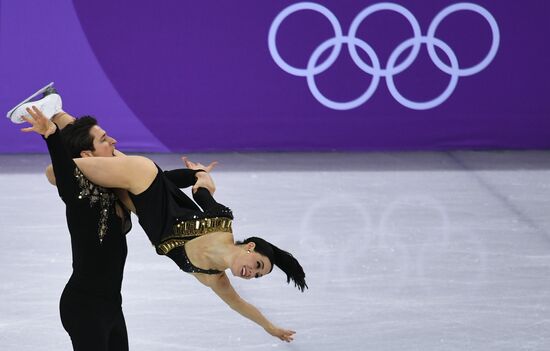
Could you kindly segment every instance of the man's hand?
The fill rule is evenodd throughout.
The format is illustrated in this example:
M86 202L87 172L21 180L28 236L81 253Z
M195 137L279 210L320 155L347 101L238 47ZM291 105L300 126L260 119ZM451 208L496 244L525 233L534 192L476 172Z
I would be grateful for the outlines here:
M270 326L272 327L265 328L266 332L267 332L273 336L278 338L283 341L288 342L290 342L294 340L294 334L297 332L290 330L283 329L275 326Z
M31 127L22 128L21 131L24 132L35 132L42 135L46 138L50 135L54 133L56 129L56 125L45 116L36 106L32 106L32 109L27 107L26 111L30 114L31 118L24 116L22 117L25 121L31 124Z
M45 173L48 180L51 185L56 186L56 180L52 164L51 164L47 166Z

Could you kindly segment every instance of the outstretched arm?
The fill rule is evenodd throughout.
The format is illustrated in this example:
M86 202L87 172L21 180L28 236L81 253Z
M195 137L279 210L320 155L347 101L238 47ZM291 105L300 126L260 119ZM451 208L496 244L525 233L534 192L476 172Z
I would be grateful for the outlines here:
M242 299L237 293L232 286L227 276L224 272L214 283L210 282L206 283L199 277L196 278L204 284L210 287L227 305L240 314L264 328L264 330L273 336L278 338L283 341L289 342L293 341L295 331L280 328L274 325L254 306Z
M51 159L53 164L52 168L52 175L54 167L59 179L59 185L57 189L60 196L65 202L74 200L79 191L79 187L75 178L74 173L76 166L72 159L67 153L62 143L58 128L54 123L43 116L36 116L38 109L34 108L33 110L27 109L32 117L23 117L27 122L31 124L31 127L22 128L22 132L35 132L43 136L46 142Z

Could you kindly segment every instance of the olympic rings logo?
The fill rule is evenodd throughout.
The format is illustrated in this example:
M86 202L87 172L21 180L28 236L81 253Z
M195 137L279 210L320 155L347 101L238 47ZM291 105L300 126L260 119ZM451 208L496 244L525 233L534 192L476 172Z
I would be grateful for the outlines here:
M385 78L387 86L394 99L404 106L416 110L425 110L433 108L445 102L451 95L455 89L459 78L473 75L485 69L495 57L499 46L500 34L498 25L491 13L481 6L471 3L459 3L451 5L445 8L436 15L430 24L426 35L422 35L420 25L412 13L401 5L387 2L379 3L368 6L357 15L352 22L347 35L343 35L341 26L337 18L330 10L323 6L312 2L300 2L287 7L276 16L271 25L268 36L268 44L271 55L277 65L286 72L292 75L306 78L308 86L312 94L322 105L335 110L349 110L357 107L367 102L377 89L381 77ZM290 15L301 10L310 10L318 12L325 16L331 24L334 31L334 37L320 44L312 53L305 68L294 67L285 62L279 53L276 44L277 32L282 22ZM486 57L474 66L463 68L459 67L458 60L453 50L444 42L435 36L438 27L445 18L455 12L464 10L472 11L482 16L490 26L492 34L492 44ZM326 70L337 60L343 44L347 44L352 61L363 71L372 76L371 84L362 95L352 101L342 102L333 101L324 96L317 87L314 77ZM360 24L370 15L376 12L385 10L397 12L408 20L413 32L413 37L404 41L396 47L390 55L385 67L382 67L374 49L366 42L356 37L356 33ZM394 82L394 77L411 66L418 55L422 44L426 44L430 58L439 69L450 76L450 81L443 93L429 101L419 102L410 100L403 96L397 89ZM450 66L443 62L438 56L434 47L441 49L449 59ZM362 60L358 54L357 47L366 53L371 60L372 66ZM396 64L399 57L404 51L412 47L411 52L400 64ZM331 47L332 51L324 62L319 63L319 57Z

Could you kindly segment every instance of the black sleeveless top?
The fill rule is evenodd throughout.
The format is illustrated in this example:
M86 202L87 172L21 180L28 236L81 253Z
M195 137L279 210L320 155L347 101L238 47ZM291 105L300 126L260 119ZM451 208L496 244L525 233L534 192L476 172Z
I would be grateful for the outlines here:
M185 250L185 246L179 246L181 247L176 247L165 255L169 257L184 271L190 273L218 274L223 272L218 270L212 269L204 269L197 267L193 264L192 264L187 255Z
M194 202L179 189L194 185L196 181L195 175L198 171L183 169L164 172L157 165L158 173L149 187L143 192L137 195L129 194L135 206L140 224L155 247L158 254L169 256L184 272L193 273L218 274L222 271L211 269L204 269L194 266L190 261L185 250L185 243L199 236L214 232L232 232L232 223L233 215L231 210L225 206L216 202L207 189L201 187L193 194Z

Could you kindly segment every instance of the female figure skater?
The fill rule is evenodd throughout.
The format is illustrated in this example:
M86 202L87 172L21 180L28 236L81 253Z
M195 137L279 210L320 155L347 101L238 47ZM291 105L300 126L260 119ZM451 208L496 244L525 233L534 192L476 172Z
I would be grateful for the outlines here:
M73 159L84 176L94 183L103 187L124 189L128 191L140 223L159 254L168 256L184 271L190 273L203 284L209 287L234 310L261 326L270 334L284 341L291 342L296 331L280 328L274 325L256 308L242 299L233 288L224 270L229 269L233 275L244 279L259 278L270 273L275 265L285 272L289 283L291 279L302 292L307 287L304 271L296 259L290 254L260 238L254 237L235 243L233 238L231 225L233 217L231 210L223 205L216 202L207 189L200 187L192 192L197 205L181 191L178 186L188 186L190 180L182 181L182 184L175 184L166 177L159 167L147 158L139 156L125 156L123 157L98 157ZM21 129L25 132L35 132L47 138L57 132L57 126L34 106L26 109L28 115L21 117L32 126ZM199 169L203 165L187 162L191 167L195 168L194 177L198 180L209 175Z

